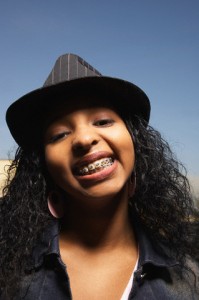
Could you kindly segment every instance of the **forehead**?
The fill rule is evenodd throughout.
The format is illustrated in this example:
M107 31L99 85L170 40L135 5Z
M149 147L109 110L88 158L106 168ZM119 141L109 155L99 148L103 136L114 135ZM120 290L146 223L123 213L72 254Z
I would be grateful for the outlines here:
M56 102L46 111L46 116L47 118L52 117L58 115L64 111L64 114L69 114L77 110L83 110L89 108L97 108L102 107L111 109L116 112L118 112L117 108L113 103L108 97L104 97L97 95L71 95L68 99L68 96L65 102L64 100Z
M50 107L50 109L46 111L44 123L44 128L64 115L70 114L76 111L83 111L87 109L96 109L100 108L100 109L104 108L112 110L117 113L119 114L119 113L118 109L114 106L112 101L107 97L98 95L72 95L74 96L70 96L70 100L67 96L67 101L62 100L61 102L54 105Z

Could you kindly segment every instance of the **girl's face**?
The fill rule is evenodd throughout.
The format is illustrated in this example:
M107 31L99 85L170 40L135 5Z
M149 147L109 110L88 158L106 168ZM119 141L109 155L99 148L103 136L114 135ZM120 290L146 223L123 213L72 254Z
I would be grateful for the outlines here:
M70 199L85 201L107 199L112 198L121 191L131 174L134 167L134 148L132 139L121 117L111 108L102 104L102 99L95 99L95 106L91 105L92 101L85 97L81 97L80 101L77 99L72 99L70 103L73 103L73 107L69 109L63 106L53 115L49 119L44 134L44 145L46 165L49 172L56 185L62 188L70 197Z

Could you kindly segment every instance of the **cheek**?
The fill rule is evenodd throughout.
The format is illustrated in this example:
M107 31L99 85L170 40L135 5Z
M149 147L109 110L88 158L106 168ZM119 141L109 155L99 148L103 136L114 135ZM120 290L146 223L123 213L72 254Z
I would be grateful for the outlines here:
M112 131L112 139L114 139L115 143L117 143L118 148L123 148L123 150L127 150L130 151L131 155L134 155L134 146L132 138L129 132L126 128L121 128L114 132L114 134Z
M51 168L55 168L56 166L59 162L57 155L55 151L51 151L50 149L46 148L45 151L45 160L47 168L49 171Z
M65 153L61 154L61 151L58 151L58 153L53 152L49 151L45 151L45 156L46 168L55 186L60 187L60 188L68 193L74 188L75 184L73 176L70 169L68 159L67 161L67 156Z
M133 141L128 131L127 130L122 132L124 133L118 138L118 142L119 153L121 160L123 163L123 164L129 173L131 173L134 168L135 158L135 154Z
M126 143L126 148L125 145L123 146L124 152L124 157L123 157L125 160L131 171L134 169L135 157L134 145L131 137L129 137L128 141Z
M62 174L66 174L68 173L67 168L68 170L67 166L66 155L65 158L64 158L61 151L60 150L58 151L54 149L52 150L47 148L46 150L45 148L45 159L46 167L49 173L53 179L58 180L64 175Z
M107 138L109 138L109 142L118 157L119 161L122 163L123 167L129 175L130 175L134 168L135 156L134 146L132 138L125 126L118 126L117 130L111 132L110 136Z

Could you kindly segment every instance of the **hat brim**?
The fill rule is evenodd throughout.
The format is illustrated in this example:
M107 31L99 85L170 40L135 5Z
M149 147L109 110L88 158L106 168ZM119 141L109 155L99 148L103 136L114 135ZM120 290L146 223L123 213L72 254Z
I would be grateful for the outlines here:
M18 145L23 148L38 147L39 136L41 135L43 121L44 121L46 112L49 106L53 105L55 106L64 101L70 105L70 97L66 96L72 94L79 93L83 90L94 91L94 92L101 91L110 95L115 95L109 100L115 104L123 110L125 107L132 118L136 115L145 120L146 124L148 123L150 115L150 102L147 95L137 86L130 82L116 78L101 76L94 76L92 77L85 77L62 82L54 85L51 85L37 89L23 96L12 104L11 104L6 113L6 121L13 137Z

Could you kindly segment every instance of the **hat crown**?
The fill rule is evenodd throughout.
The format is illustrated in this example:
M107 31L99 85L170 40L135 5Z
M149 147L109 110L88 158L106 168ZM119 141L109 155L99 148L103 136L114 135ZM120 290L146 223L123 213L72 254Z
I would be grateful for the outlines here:
M69 53L70 54L65 54L61 56L57 59L53 68L51 72L43 85L44 87L60 83L64 81L67 81L79 78L87 77L92 76L102 76L102 74L80 57L77 55Z
M43 88L39 88L23 96L10 105L6 113L6 121L12 135L18 145L25 149L32 149L41 146L44 121L46 118L46 112L52 109L61 103L64 102L67 107L70 107L71 94L75 93L79 95L88 91L106 98L113 103L113 106L126 113L126 111L131 118L138 116L144 120L147 127L150 115L150 102L146 94L138 87L134 84L122 79L104 76L79 56L71 53L62 55L57 59L51 72L45 82ZM95 101L95 97L92 97L93 101Z

